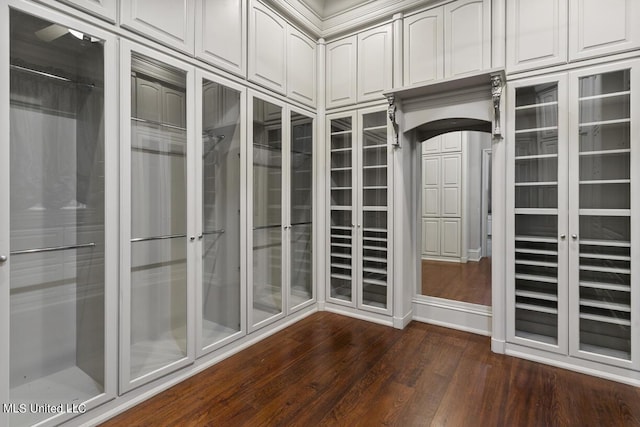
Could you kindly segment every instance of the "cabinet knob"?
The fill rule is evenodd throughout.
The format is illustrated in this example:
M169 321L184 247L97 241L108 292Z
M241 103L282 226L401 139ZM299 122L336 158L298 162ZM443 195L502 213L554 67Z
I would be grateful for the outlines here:
M560 239L564 240L565 238L566 240L566 234L561 234L560 237Z
M2 263L6 262L8 258L7 257L6 255L0 255L0 263Z

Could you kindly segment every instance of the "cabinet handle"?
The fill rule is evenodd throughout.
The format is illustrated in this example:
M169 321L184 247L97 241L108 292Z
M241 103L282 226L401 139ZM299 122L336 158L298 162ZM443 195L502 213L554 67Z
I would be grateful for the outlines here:
M566 234L561 234L560 237L561 241L562 240L566 239Z
M6 255L1 255L0 258L0 263L2 263L6 262L8 258L7 257Z

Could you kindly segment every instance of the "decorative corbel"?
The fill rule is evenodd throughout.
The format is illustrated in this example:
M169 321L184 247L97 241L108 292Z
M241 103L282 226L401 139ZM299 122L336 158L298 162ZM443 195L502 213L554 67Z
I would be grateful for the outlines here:
M491 76L491 89L493 105L494 115L493 132L493 136L502 136L501 123L501 98L504 84L502 75L497 74Z
M389 120L392 126L393 136L393 146L400 149L399 138L398 134L399 130L398 124L396 120L396 114L397 108L395 104L395 95L388 95L387 98L388 103L388 107L387 111Z

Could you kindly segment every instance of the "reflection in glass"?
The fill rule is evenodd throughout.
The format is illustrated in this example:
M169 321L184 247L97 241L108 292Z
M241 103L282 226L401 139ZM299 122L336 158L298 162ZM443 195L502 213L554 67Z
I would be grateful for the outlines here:
M241 330L240 259L240 109L241 93L214 82L204 80L202 90L202 216L202 335L203 347L209 346Z
M294 307L313 298L312 228L313 210L313 119L294 112L291 116L291 208L290 214L291 232L290 238L291 246L290 278L291 282L290 307Z
M186 238L187 208L186 197L186 76L184 72L140 55L132 55L131 154L131 308L131 333L130 376L134 379L166 366L185 357L187 353L187 283Z
M105 385L105 257L104 78L104 43L94 38L79 40L64 27L12 10L10 14L10 184L10 305L10 342L5 344L10 352L9 381L11 404L80 404L103 393ZM53 415L45 412L31 413L9 415L12 426L35 424Z
M282 312L282 189L282 108L254 97L253 138L253 294L253 321L254 325Z

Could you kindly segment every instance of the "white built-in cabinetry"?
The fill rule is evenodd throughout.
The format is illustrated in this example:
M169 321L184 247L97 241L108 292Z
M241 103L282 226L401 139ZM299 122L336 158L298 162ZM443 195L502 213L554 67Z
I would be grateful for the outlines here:
M392 313L391 256L390 232L391 224L390 204L391 192L390 147L388 143L388 132L386 110L380 106L347 113L338 113L327 116L328 151L329 187L328 220L329 224L328 263L327 303L377 313L388 316Z
M640 27L634 23L640 19L640 4L633 0L615 0L606 2L595 0L516 0L507 2L507 70L513 72L542 67L634 49L640 46Z
M343 106L371 100L383 100L382 93L392 87L393 79L393 61L392 24L386 24L327 44L326 51L326 68L327 72L326 89L326 100L328 108Z
M194 47L195 1L179 1L165 0L161 1L151 0L120 0L120 24L126 28L156 40L161 43L183 52L194 55Z
M307 36L289 24L281 17L258 1L252 1L249 20L248 63L248 75L249 79L279 93L285 94L294 99L309 105L315 105L316 89L316 43Z
M442 257L459 260L463 256L462 249L462 222L464 217L462 207L463 174L462 170L463 152L463 132L453 132L434 137L422 143L422 257L438 259Z
M640 220L640 197L636 187L640 178L640 154L634 144L639 136L633 112L640 108L640 62L633 60L511 82L508 92L508 134L514 143L508 145L507 250L508 341L516 348L527 347L556 354L548 357L606 371L610 365L637 370L640 366L637 328L640 293L636 276L640 273L640 264L633 254L640 239L640 229L634 225ZM602 363L588 366L585 361Z

